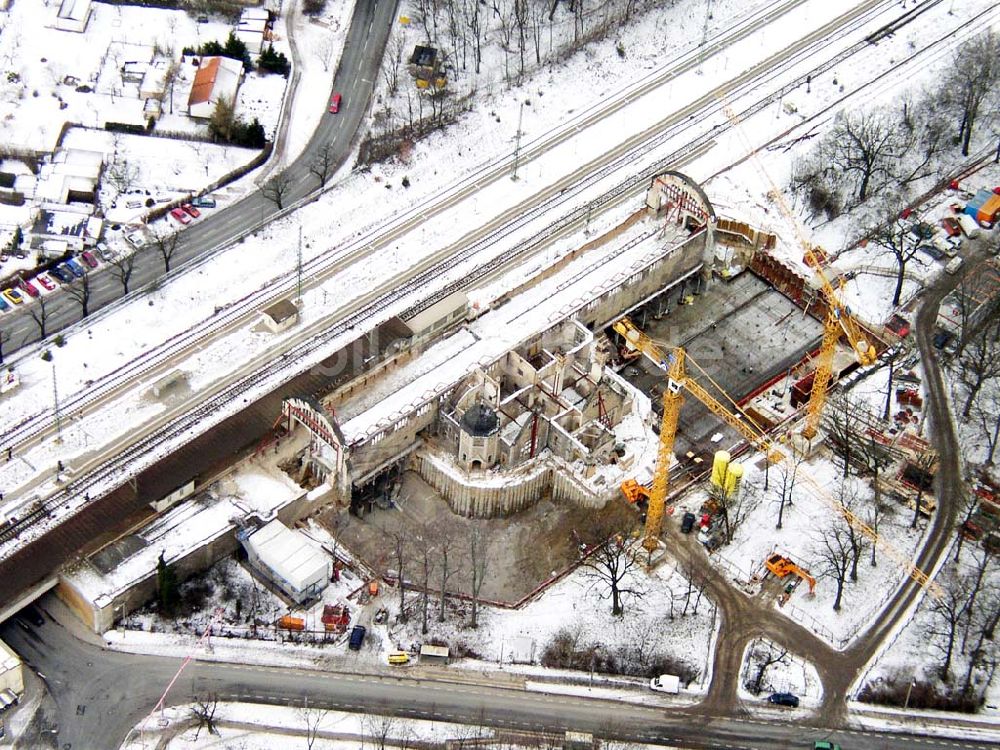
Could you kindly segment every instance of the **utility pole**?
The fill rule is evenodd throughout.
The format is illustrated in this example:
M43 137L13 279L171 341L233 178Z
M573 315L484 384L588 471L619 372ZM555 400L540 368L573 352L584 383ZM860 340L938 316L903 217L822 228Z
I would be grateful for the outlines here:
M523 117L524 103L522 102L520 106L518 124L515 139L515 145L513 165L512 180L517 180L517 173L519 162Z
M302 291L302 227L300 222L299 227L299 232L297 252L297 298L301 305Z

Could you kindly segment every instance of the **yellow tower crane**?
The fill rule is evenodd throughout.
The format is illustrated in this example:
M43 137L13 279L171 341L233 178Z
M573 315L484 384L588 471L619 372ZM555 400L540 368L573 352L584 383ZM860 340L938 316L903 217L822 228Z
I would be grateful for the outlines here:
M817 433L828 390L836 346L842 334L846 337L859 364L866 366L874 363L877 355L875 349L866 338L863 328L852 314L849 307L841 301L838 292L824 272L819 258L804 233L800 224L758 156L757 149L750 144L742 130L740 120L732 108L727 105L723 108L727 117L743 139L756 166L770 187L769 196L792 227L806 263L813 269L827 307L824 330L809 400L807 407L806 424L802 431L803 436L810 440Z
M661 531L668 489L669 473L679 414L683 401L682 389L687 391L717 416L735 428L754 446L766 445L764 449L772 463L784 456L770 441L756 425L750 424L736 416L699 384L686 376L685 351L679 347L673 349L665 355L652 340L626 317L613 324L613 329L625 338L627 347L641 352L668 375L662 401L663 410L657 455L651 490L649 494L643 545L650 552L656 549Z
M649 494L643 545L650 553L657 548L665 511L670 467L680 410L683 400L682 389L687 391L717 416L734 428L755 448L763 452L769 463L790 462L790 457L719 387L720 392L731 402L740 414L734 414L704 388L686 374L685 361L690 359L680 347L673 348L669 355L665 354L650 337L633 324L627 316L612 324L613 329L623 337L629 349L639 351L667 374L668 381L663 396L663 412L652 488ZM832 496L811 476L807 474L799 479L811 489L810 495L823 502L867 538L939 601L944 596L941 587L913 563L911 559L882 537L859 517Z

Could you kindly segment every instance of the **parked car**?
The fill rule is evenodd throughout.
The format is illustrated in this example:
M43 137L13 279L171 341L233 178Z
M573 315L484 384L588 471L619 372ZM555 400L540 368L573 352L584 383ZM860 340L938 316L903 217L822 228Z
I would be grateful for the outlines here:
M933 244L922 244L917 249L918 251L923 253L935 260L941 260L946 257L945 253Z
M827 741L815 741L813 746L813 750L841 750L841 745Z
M94 254L90 251L85 251L81 253L80 257L83 263L88 267L92 269L97 267L99 264L97 259Z
M203 196L197 196L191 199L191 205L200 208L212 208L216 207L216 200L211 195L205 195Z
M799 707L799 698L793 694L785 692L772 693L767 699L768 702L772 704L795 708Z
M46 274L40 274L34 278L40 286L44 289L48 291L52 291L56 288L56 284Z
M178 207L171 210L170 212L170 216L183 225L187 225L191 223L191 218L183 209Z
M51 277L62 283L67 284L72 282L74 278L73 273L61 265L50 268L48 272Z
M201 216L200 211L191 204L183 204L181 207L183 211L193 218L197 218Z
M113 262L116 256L114 252L108 247L106 243L99 242L96 247L97 254L106 262Z
M667 674L663 674L650 679L650 690L672 694L678 694L680 678L676 675Z
M10 309L10 306L0 294L0 311L6 311Z
M695 513L687 512L683 515L680 528L682 533L689 534L693 529L696 519Z
M348 645L350 650L360 650L366 634L366 628L361 625L355 625L351 632Z
M342 94L334 92L332 96L329 107L329 112L334 114L338 112L340 108L342 100Z
M2 291L2 295L11 305L19 305L24 301L19 292L15 289L7 289Z
M18 290L26 294L31 297L36 298L40 296L40 292L31 282L23 278L18 285Z
M71 258L65 261L62 265L68 267L73 275L77 277L83 277L86 273L86 269L78 262L75 259Z

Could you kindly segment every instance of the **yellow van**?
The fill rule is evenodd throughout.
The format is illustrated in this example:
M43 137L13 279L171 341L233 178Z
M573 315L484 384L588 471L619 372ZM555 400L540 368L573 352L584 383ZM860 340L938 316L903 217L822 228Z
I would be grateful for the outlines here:
M393 665L398 665L407 664L410 658L408 652L402 651L389 652L388 659L388 664Z

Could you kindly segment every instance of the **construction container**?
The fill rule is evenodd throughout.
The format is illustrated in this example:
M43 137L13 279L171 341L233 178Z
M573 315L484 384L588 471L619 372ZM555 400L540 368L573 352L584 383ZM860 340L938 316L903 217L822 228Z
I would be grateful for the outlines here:
M303 618L286 615L281 617L278 621L278 627L282 629L301 631L305 629L305 622Z
M966 204L962 212L971 217L976 218L980 210L983 206L993 195L991 191L983 189L978 191Z
M713 463L710 482L717 487L722 487L725 480L727 470L731 457L729 451L721 450L715 453Z
M744 468L741 463L732 462L729 465L724 477L724 481L723 488L727 496L734 496L738 493L744 472Z
M975 218L981 225L986 224L994 224L1000 217L1000 195L991 193L988 199L982 205L979 209Z

